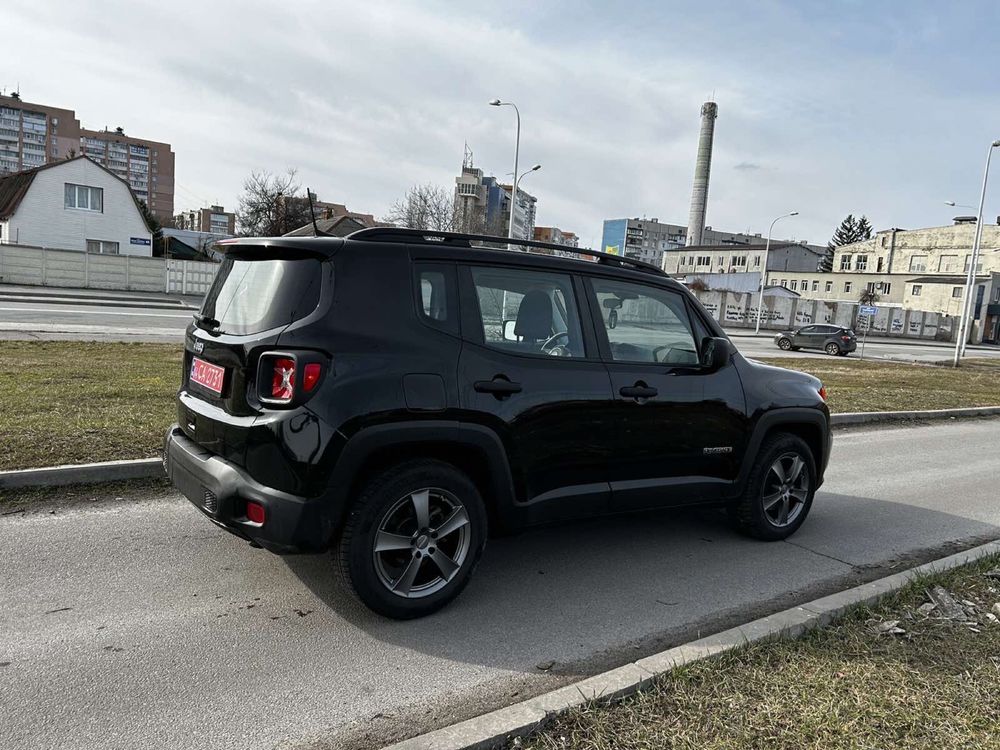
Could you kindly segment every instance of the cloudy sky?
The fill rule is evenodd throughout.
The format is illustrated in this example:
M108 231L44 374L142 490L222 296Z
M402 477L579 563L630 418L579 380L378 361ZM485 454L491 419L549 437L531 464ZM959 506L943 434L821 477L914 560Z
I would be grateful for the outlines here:
M760 2L383 2L186 2L6 0L0 60L0 87L19 87L24 100L74 109L85 127L123 126L130 134L170 142L177 156L177 210L214 202L234 207L243 177L252 169L280 171L292 166L321 198L380 215L415 182L453 185L467 141L484 171L501 176L512 170L513 111L486 106L494 96L517 102L522 114L521 165L543 164L523 185L539 198L538 223L576 231L586 244L599 244L602 219L643 215L686 224L701 102L713 96L720 106L707 222L719 230L765 232L771 217L796 209L801 215L784 223L782 234L822 244L847 212L868 214L877 228L946 224L955 211L942 202L976 203L987 145L1000 135L1000 4L993 2L832 1ZM987 203L987 214L1000 214L1000 185Z

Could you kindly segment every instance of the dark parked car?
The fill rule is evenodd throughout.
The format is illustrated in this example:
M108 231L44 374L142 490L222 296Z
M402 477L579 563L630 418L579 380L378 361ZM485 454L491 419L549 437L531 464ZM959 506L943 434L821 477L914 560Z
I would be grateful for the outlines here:
M857 340L855 332L850 329L828 324L817 324L778 333L775 337L775 343L781 349L787 351L795 351L803 348L824 350L827 354L845 356L857 349Z
M465 587L490 534L591 516L690 505L727 507L739 528L763 540L784 539L803 523L823 478L831 447L829 413L821 383L812 376L747 361L691 293L652 265L585 250L598 262L538 253L488 249L473 242L504 243L502 238L374 227L343 238L227 239L220 272L187 333L177 422L166 435L164 463L170 479L213 523L277 554L335 549L339 568L359 598L376 612L399 619L423 615L442 607ZM565 247L524 241L525 246L566 251Z

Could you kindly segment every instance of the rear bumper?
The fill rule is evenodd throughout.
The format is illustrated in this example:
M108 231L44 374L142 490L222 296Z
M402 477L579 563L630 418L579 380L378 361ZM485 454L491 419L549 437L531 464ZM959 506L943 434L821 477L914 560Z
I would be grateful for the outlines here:
M279 554L314 552L327 548L332 537L332 528L324 516L322 499L310 499L283 492L256 482L241 468L202 447L185 436L176 423L167 431L164 447L164 462L167 475L174 486L216 525L252 543ZM246 503L250 499L265 507L265 522L257 525L246 518Z

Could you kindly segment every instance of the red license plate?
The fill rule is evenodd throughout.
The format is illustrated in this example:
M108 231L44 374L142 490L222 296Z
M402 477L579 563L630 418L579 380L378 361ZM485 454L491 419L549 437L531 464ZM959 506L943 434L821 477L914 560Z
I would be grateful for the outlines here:
M190 380L199 385L218 394L222 392L225 373L225 368L210 363L194 356L192 363L190 375Z

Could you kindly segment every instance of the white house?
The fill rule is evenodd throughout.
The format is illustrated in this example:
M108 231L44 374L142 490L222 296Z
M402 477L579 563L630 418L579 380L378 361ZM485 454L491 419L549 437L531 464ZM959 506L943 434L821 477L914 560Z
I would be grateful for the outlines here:
M79 157L0 177L0 242L14 244L112 254L152 256L152 236L137 199L126 182L109 170L84 156Z

